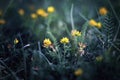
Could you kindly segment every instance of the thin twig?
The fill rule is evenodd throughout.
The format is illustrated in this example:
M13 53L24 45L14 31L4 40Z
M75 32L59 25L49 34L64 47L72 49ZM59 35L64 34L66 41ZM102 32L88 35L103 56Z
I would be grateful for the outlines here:
M1 59L0 62L4 67L6 67L7 70L12 74L15 79L15 80L19 80L15 73L5 64Z
M0 78L0 80L6 80L4 79L11 76L11 74L10 74L9 74L5 76ZM14 73L16 74L24 70L25 69L21 69L15 72Z

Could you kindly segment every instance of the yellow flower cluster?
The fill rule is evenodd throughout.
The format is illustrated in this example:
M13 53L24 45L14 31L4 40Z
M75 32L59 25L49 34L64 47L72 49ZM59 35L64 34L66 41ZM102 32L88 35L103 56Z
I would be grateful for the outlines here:
M18 11L19 15L23 16L25 12L23 9L19 9Z
M20 41L16 38L15 37L14 44L18 44L19 42Z
M3 19L0 19L0 25L5 24L7 22Z
M53 6L50 6L47 8L47 12L44 9L39 9L36 11L37 15L42 16L42 17L47 17L48 16L48 13L52 13L55 12L55 8ZM47 13L47 12L49 12Z
M89 22L90 27L91 26L94 26L98 28L101 28L102 26L101 22L97 22L93 19L92 18Z
M36 11L37 15L44 17L47 17L48 15L47 11L46 13L44 9L39 9Z
M63 37L60 41L60 43L67 44L65 43L69 43L69 39L67 37Z
M76 30L72 30L71 33L72 36L81 36L81 32L80 32Z
M43 46L47 48L50 47L52 47L52 43L50 39L46 38L45 38L43 42ZM60 43L65 44L69 43L69 39L67 37L63 37L60 41ZM16 42L16 41L15 40L15 42Z
M76 70L75 69L74 74L76 76L81 76L83 74L83 70L80 68Z
M105 15L109 12L108 11L105 7L101 7L99 10L99 14L101 15Z
M43 46L47 48L48 47L52 45L52 43L50 39L46 38L45 40L44 38L43 45Z
M92 18L89 22L89 25L94 26L98 28L101 28L102 26L101 22L97 22L93 19ZM101 7L99 10L99 14L101 15L105 15L109 12L108 11L105 7Z
M97 24L97 22L93 19L92 18L89 22L89 25L92 26L96 26Z
M30 14L30 16L32 19L36 19L38 16L45 17L45 19L48 15L48 13L52 13L56 10L55 9L53 6L49 6L47 9L47 11L46 11L42 8L37 9L35 13ZM19 14L22 15L23 14L23 10L21 10L23 9L19 10Z

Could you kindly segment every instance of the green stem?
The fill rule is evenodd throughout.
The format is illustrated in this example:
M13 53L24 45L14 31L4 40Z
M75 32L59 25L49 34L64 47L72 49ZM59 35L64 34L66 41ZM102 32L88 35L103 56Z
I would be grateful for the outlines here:
M72 29L74 29L74 25L73 16L73 5L72 3L70 15L71 19L71 23Z

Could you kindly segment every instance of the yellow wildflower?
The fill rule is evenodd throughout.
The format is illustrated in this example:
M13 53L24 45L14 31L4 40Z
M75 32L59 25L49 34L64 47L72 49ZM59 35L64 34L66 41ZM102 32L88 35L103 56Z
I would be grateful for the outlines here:
M80 32L76 30L72 30L71 33L72 36L81 36L81 32Z
M98 56L97 58L96 56L96 61L100 62L104 59L103 58L102 56Z
M24 11L23 9L19 9L18 13L22 16L23 16L25 12Z
M33 13L30 15L32 19L36 19L37 17L38 16L34 13Z
M48 47L53 43L49 40L51 39L46 38L45 40L44 38L43 45L43 46L47 48Z
M106 8L105 7L101 7L99 10L99 14L102 15L106 15L108 12Z
M36 12L39 16L46 17L49 15L42 9L38 9Z
M47 17L48 15L48 13L44 13L44 14L40 16L44 17Z
M81 76L83 74L83 70L80 68L76 70L75 69L74 74L76 76Z
M36 13L39 15L42 15L46 12L42 9L38 9Z
M64 37L59 41L64 44L69 43L69 39L66 37Z
M96 26L97 28L101 28L102 26L101 22L98 22Z
M19 42L20 41L16 38L15 37L14 44L18 44Z
M0 19L0 25L5 24L7 22L3 19Z
M49 13L53 13L55 10L56 9L52 6L49 6L47 9L47 10Z
M90 27L91 26L94 26L98 28L101 28L102 26L101 22L96 22L95 20L91 19L89 22Z
M92 18L89 22L89 25L92 26L96 26L97 24L97 22L93 19Z

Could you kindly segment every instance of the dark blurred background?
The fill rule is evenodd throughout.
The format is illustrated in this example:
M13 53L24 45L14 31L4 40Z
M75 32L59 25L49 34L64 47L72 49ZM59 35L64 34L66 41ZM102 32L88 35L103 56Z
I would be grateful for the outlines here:
M74 18L75 26L79 26L83 23L84 19L83 18L79 16L79 12L80 12L89 19L97 17L97 9L99 9L99 7L104 6L108 8L109 9L111 9L109 3L108 5L108 0L100 1L102 0L62 0L58 1L52 0L0 0L0 10L1 16L0 14L0 19L4 19L6 23L7 24L1 25L0 24L0 28L1 34L5 35L5 37L12 37L12 36L17 34L18 33L29 33L30 36L37 36L45 32L41 32L46 30L42 28L44 27L42 26L41 28L41 20L38 21L34 26L34 30L31 30L30 25L32 24L29 21L30 18L28 16L32 13L37 12L35 11L39 8L43 8L45 9L49 6L54 6L56 10L56 11L59 15L59 19L56 20L64 20L61 22L65 22L64 21L68 24L66 25L70 25L70 11L72 3L74 6L74 12L73 14ZM120 14L120 0L110 0L110 1L112 4L119 17L120 17L119 12ZM25 15L21 17L18 13L18 10L23 8ZM57 26L56 30L59 29ZM40 36L43 38L45 37ZM41 31L36 31L39 30L40 30ZM39 25L39 29L38 28ZM53 28L55 28L54 26Z

